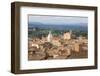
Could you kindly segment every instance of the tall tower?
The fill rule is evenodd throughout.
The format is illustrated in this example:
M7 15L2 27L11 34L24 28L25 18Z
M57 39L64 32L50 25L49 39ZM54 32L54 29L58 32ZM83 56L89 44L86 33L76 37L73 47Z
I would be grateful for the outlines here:
M47 41L50 42L52 41L52 34L50 30L49 33L47 37Z

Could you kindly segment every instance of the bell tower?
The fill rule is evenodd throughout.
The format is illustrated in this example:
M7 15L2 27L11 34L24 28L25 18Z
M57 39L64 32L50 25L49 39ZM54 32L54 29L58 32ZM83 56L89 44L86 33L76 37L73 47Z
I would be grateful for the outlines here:
M47 41L50 42L52 41L52 34L50 30L49 33L47 37Z

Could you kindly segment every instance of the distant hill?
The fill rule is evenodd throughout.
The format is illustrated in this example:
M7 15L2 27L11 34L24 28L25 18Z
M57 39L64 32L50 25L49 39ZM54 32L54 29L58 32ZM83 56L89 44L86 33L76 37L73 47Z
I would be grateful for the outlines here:
M28 26L29 29L35 28L42 29L46 29L59 30L73 30L86 31L88 30L87 23L83 23L69 24L65 23L67 24L45 24L38 22L31 22L33 23L29 23Z

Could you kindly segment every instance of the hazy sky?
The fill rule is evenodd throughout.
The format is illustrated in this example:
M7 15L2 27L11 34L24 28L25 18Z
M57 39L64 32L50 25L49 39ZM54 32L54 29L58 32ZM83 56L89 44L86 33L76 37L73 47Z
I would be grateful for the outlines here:
M83 23L88 23L88 17L82 17L68 16L44 16L40 15L42 16L36 15L29 15L29 22L38 22L48 24L70 24Z

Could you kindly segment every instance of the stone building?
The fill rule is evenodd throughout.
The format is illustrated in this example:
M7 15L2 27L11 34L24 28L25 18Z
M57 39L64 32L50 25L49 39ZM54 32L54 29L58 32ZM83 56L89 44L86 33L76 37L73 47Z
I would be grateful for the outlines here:
M74 50L75 52L79 52L80 50L80 44L79 43L75 43L74 46Z
M72 35L72 31L68 32L65 32L63 35L63 39L66 40L70 40Z

